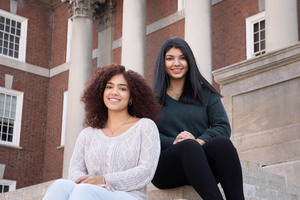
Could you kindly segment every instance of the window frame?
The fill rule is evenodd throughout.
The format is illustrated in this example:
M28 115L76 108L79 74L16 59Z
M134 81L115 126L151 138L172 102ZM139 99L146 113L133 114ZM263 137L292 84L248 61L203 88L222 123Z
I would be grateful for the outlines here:
M258 22L259 22L263 20L267 20L265 18L265 11L264 11L250 17L246 18L246 58L248 59L258 57L254 55L254 38L253 40L254 34L253 25ZM265 54L266 52L266 45L265 47ZM265 40L267 39L265 34ZM266 26L265 29L266 31ZM258 56L260 56L259 54Z
M69 62L70 61L71 53L71 47L72 33L73 23L72 18L70 18L68 19L67 32L67 39L66 54L66 62Z
M65 143L66 126L67 113L67 109L68 95L68 91L65 91L63 97L63 105L62 120L61 138L61 140L60 147L64 147Z
M18 58L17 58L2 54L1 52L0 56L1 56L25 62L26 54L27 33L28 21L28 19L11 13L0 9L0 15L5 17L6 18L16 21L21 23L21 31L19 45L19 54Z
M3 93L7 95L11 95L16 97L16 111L14 123L13 138L12 142L4 141L3 142L0 138L0 145L3 145L13 147L20 147L21 126L22 116L23 103L23 99L24 93L19 91L14 90L5 88L4 87L0 87L0 93Z
M0 179L0 185L4 186L8 186L9 188L10 189L6 192L8 192L16 190L16 181L4 179ZM2 193L2 191L0 191L0 194L2 194L5 192Z
M185 0L177 0L177 11L183 10L185 7Z

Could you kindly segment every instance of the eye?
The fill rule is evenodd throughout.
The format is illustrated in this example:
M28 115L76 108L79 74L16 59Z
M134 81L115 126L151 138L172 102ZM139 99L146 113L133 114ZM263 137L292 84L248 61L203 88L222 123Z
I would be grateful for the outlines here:
M185 56L181 56L180 59L182 60L186 60Z
M127 91L127 88L125 87L121 87L120 90L123 91Z
M106 84L106 89L111 89L112 87L113 86L107 85Z
M173 57L166 57L165 60L169 61L173 60Z

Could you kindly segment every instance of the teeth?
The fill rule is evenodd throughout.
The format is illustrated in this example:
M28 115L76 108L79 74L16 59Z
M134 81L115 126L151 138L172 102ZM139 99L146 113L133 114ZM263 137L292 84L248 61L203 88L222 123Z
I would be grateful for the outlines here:
M115 101L116 102L120 100L116 99L110 99L110 101Z

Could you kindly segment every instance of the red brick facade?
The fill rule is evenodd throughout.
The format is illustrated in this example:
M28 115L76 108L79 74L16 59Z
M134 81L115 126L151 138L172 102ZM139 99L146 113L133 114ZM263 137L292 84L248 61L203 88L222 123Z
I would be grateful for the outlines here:
M0 65L0 86L5 87L5 73L14 76L12 89L24 92L20 145L23 149L18 149L0 146L0 164L6 164L4 179L17 180L17 188L23 187L59 178L62 176L63 148L59 148L61 136L63 101L63 93L68 90L68 71L49 77L45 77L9 67ZM31 0L18 1L17 14L28 19L27 45L26 52L26 63L50 70L66 63L67 29L68 20L71 16L67 4L62 4L53 9ZM248 0L241 1L235 0L224 0L212 6L212 36L213 58L213 70L215 70L246 59L245 18L259 13L258 1ZM184 38L184 19L170 25L146 36L146 61L145 76L150 85L151 84L156 59L160 46L165 39L172 37L179 37ZM163 1L159 0L147 0L146 24L148 25L177 12L177 0ZM122 37L122 16L123 0L116 0L114 23L114 41ZM93 31L93 49L98 49L98 21L95 21ZM113 62L120 63L122 47L113 50ZM10 12L10 0L0 0L0 9ZM300 23L300 0L298 0L298 23ZM97 64L97 59L93 59L93 69ZM298 28L300 34L300 25Z

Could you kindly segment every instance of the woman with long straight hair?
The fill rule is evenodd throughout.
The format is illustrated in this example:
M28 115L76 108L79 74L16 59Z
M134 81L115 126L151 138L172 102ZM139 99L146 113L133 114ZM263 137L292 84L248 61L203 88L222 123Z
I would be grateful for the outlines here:
M220 99L222 97L207 80L202 76L199 70L193 53L187 42L179 38L172 38L165 41L160 49L156 64L153 83L153 88L158 97L158 101L163 107L160 117L158 128L160 133L161 145L161 153L156 173L152 182L155 186L161 189L166 189L173 188L185 185L192 185L199 195L205 200L223 199L217 184L220 183L228 200L244 200L243 189L242 170L237 152L230 140L231 130L229 121L226 112Z

